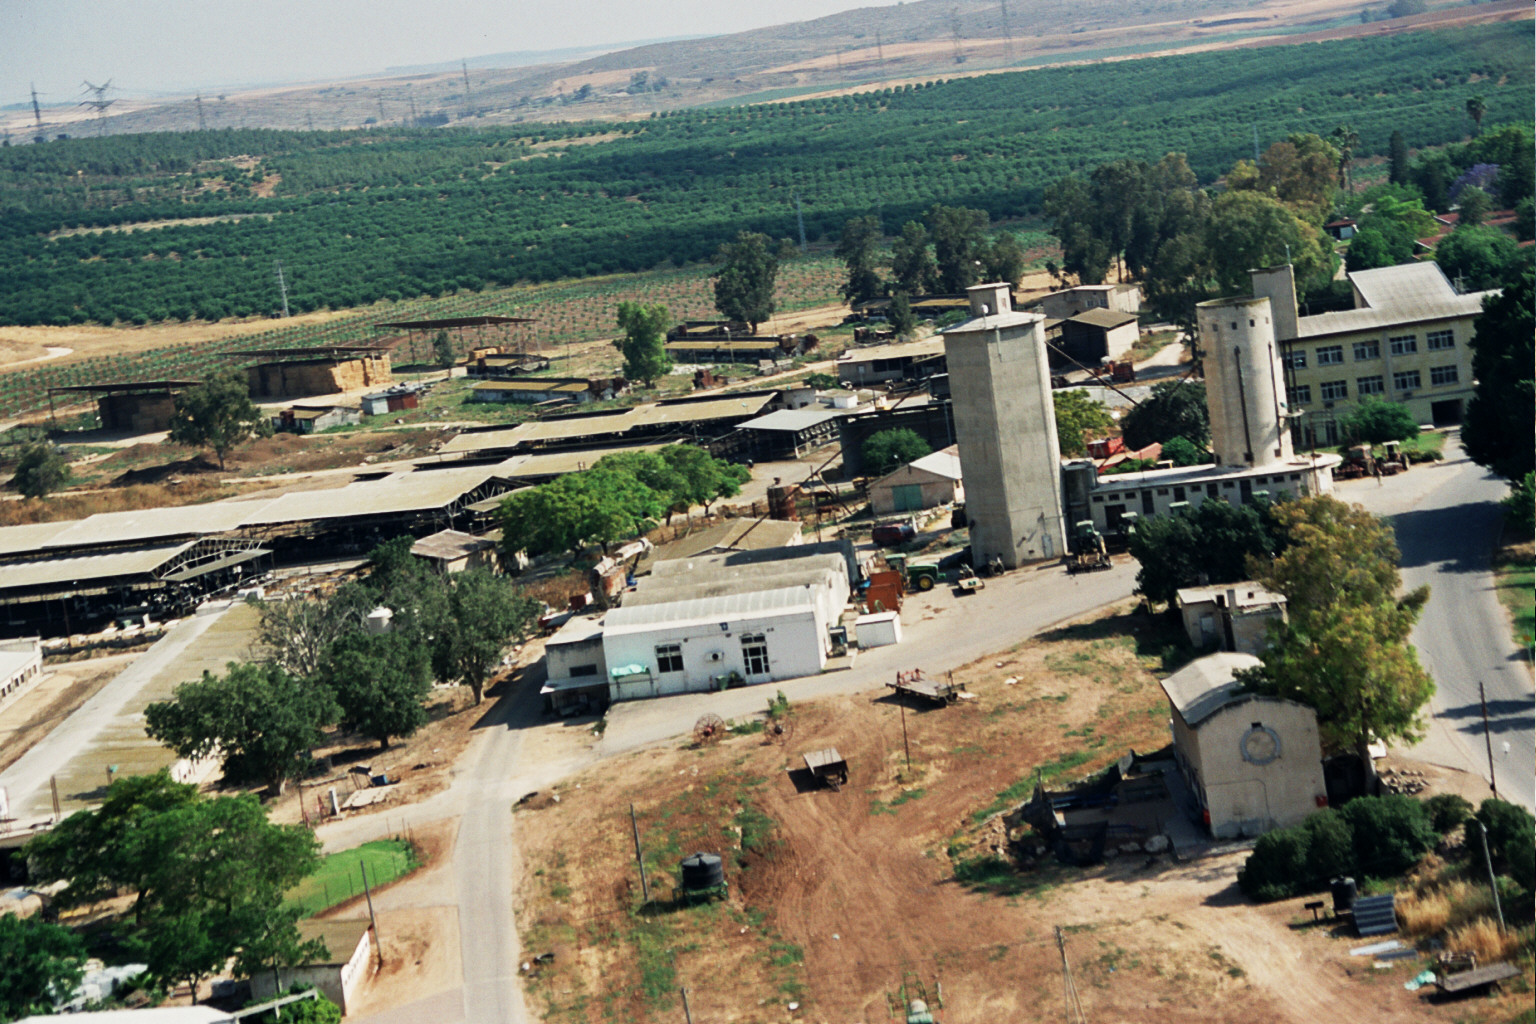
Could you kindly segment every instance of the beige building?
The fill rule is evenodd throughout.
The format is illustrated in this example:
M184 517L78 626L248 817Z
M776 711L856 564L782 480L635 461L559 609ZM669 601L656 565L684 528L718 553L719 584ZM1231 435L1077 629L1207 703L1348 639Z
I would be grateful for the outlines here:
M1286 619L1286 597L1270 592L1252 581L1231 584L1180 589L1175 598L1190 642L1197 650L1232 651L1258 656L1267 644L1270 623L1283 623Z
M370 924L365 920L324 920L311 918L299 921L297 927L303 941L318 939L326 946L327 954L314 963L296 967L257 971L250 979L252 995L257 1000L270 999L285 993L294 986L313 986L346 1014L360 987L372 973L373 945Z
M872 482L869 486L869 499L872 511L877 515L914 511L965 501L958 446L951 446L913 461Z
M1297 702L1240 692L1234 673L1260 664L1255 656L1239 653L1216 653L1198 659L1161 682L1172 708L1171 727L1176 764L1195 805L1191 808L1216 839L1260 835L1272 829L1294 825L1327 803L1316 711Z
M1044 315L1052 319L1063 320L1091 310L1107 310L1133 314L1139 312L1141 296L1139 286L1132 284L1100 284L1096 285L1082 285L1048 294L1040 298L1036 304Z
M1338 420L1367 397L1406 404L1419 423L1446 427L1460 422L1473 391L1471 340L1484 298L1494 292L1459 294L1433 261L1349 273L1354 296L1354 309L1298 316L1292 269L1287 266L1252 271L1254 295L1270 298L1275 318L1275 335L1281 349L1290 406L1299 416L1298 442L1305 445L1334 445L1340 441Z

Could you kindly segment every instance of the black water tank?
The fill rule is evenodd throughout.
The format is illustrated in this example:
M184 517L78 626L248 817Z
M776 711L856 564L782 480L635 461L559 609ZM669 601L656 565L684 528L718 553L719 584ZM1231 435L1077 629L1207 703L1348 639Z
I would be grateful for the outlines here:
M1340 877L1332 880L1330 886L1335 915L1352 911L1358 892L1355 880L1350 877Z
M687 891L697 891L715 888L724 884L722 861L718 855L702 852L697 852L682 860L681 864L683 889Z

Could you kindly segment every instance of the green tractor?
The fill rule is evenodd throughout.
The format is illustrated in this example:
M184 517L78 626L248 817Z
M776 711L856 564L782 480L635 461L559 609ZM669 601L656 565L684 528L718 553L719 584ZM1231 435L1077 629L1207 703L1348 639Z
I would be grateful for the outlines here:
M885 560L888 566L893 570L901 573L907 589L925 592L932 590L943 581L943 575L938 565L933 563L909 563L906 556L901 555L887 554Z
M1104 539L1090 519L1075 523L1074 534L1074 551L1068 561L1069 573L1101 570L1111 568L1111 561L1108 555Z

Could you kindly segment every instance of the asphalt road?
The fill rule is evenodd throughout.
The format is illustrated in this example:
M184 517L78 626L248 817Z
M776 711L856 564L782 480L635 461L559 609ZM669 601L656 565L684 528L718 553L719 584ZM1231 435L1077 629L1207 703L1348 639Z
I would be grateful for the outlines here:
M1530 664L1512 637L1507 616L1498 599L1491 563L1502 520L1498 501L1508 492L1505 482L1467 459L1454 436L1446 445L1447 462L1376 482L1367 479L1340 485L1338 496L1391 519L1402 554L1402 575L1406 589L1429 584L1431 595L1412 637L1421 661L1436 681L1432 724L1426 740L1411 751L1414 756L1488 778L1490 765L1477 684L1485 685L1496 787L1500 796L1536 809L1536 737L1532 737L1536 702Z

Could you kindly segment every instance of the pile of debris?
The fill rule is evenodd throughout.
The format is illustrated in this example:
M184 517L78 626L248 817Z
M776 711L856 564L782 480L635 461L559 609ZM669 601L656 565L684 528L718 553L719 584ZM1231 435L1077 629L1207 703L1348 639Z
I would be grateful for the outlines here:
M1388 767L1382 770L1379 776L1384 790L1389 793L1411 795L1418 795L1429 787L1424 771L1406 769L1396 769Z

